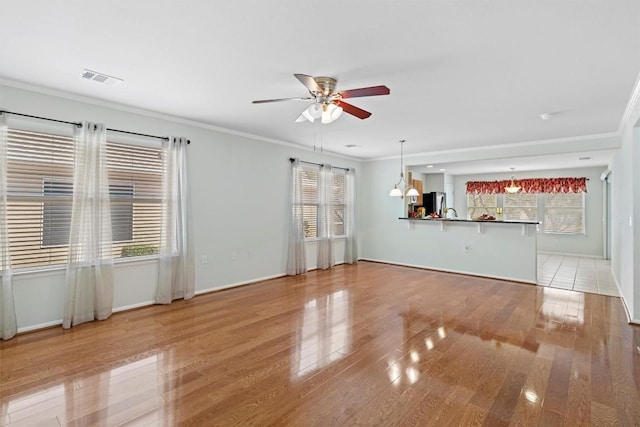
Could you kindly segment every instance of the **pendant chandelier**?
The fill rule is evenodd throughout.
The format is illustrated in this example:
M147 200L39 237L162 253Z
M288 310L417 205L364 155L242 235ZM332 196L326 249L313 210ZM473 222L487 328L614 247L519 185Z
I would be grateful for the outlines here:
M400 179L398 183L394 185L393 189L390 191L389 196L394 197L398 197L402 198L406 195L408 197L416 197L420 195L416 189L411 185L405 181L404 175L403 156L403 145L406 140L400 140L401 149L400 166Z
M509 186L505 187L505 191L510 194L514 194L519 192L521 188L520 186L516 186L514 182L514 176L513 172L516 168L510 168L512 172L511 177L511 182Z

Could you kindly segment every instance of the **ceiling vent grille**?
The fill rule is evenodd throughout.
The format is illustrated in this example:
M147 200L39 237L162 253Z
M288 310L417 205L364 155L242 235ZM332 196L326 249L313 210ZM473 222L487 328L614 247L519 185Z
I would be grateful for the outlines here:
M110 86L115 86L123 82L123 79L111 76L86 69L84 69L81 75L82 78L100 83L106 84Z

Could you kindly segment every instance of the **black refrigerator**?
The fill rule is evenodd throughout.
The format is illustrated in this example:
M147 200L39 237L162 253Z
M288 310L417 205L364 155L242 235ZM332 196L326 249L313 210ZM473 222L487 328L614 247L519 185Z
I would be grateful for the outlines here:
M425 209L427 215L435 212L444 217L444 210L446 206L446 193L442 192L431 192L429 193L424 193L423 196L423 205L422 205Z

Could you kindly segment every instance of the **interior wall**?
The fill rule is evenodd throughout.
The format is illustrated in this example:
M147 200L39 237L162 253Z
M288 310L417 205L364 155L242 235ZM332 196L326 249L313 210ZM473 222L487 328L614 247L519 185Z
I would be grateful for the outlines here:
M623 131L621 149L615 156L611 164L611 221L612 233L611 247L612 271L620 288L622 296L632 317L636 322L640 322L640 305L636 300L640 291L640 282L634 278L635 272L634 258L639 240L634 235L634 199L639 199L637 179L640 175L634 173L633 160L633 146L638 140L637 130L628 128Z
M360 162L291 146L275 144L206 127L185 121L174 120L149 113L93 104L77 100L0 85L0 108L10 111L71 121L85 120L105 123L108 127L154 135L185 136L191 140L189 152L189 179L192 203L196 265L196 292L214 290L284 274L286 265L290 163L287 159L294 157L313 162L329 162L335 166L356 168L358 190L362 187L359 176ZM60 322L62 315L62 300L64 296L64 270L16 274L14 283L19 331ZM148 303L154 298L157 261L117 263L114 302L116 310ZM310 268L316 268L315 242L309 242L307 259ZM340 240L336 247L336 261L343 262L344 244Z
M361 252L360 256L365 259L456 272L463 272L536 283L536 236L531 225L525 234L521 225L487 224L481 233L477 223L444 223L433 221L414 221L398 219L405 216L404 207L406 200L388 196L389 192L398 178L397 163L393 160L379 160L364 163L361 176L366 184L361 191L361 205L367 207L366 214L362 216L359 231Z
M606 167L596 167L594 168L580 168L564 170L527 171L520 174L520 178L584 177L588 177L587 186L587 194L585 198L585 235L567 235L538 233L538 251L542 252L597 257L603 257L603 184L599 177ZM476 175L459 175L454 177L455 185L455 201L454 206L461 217L467 217L467 206L466 181L490 181L508 179L504 174L478 174Z
M443 172L438 174L425 174L425 178L424 191L425 193L434 192L445 192L445 178Z

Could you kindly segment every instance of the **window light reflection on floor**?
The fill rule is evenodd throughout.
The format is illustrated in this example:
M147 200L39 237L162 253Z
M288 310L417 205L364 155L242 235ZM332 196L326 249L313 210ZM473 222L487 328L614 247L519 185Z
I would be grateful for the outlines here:
M309 301L305 304L302 316L302 325L296 348L295 361L292 365L293 369L293 377L302 377L320 368L328 365L344 357L348 352L351 341L351 327L350 296L348 290L340 290L326 296Z

